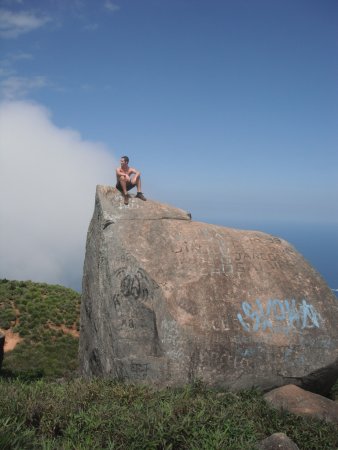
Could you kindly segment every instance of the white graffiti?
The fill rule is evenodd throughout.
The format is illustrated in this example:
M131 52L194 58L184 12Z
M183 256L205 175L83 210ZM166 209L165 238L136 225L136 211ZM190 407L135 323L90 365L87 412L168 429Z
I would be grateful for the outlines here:
M237 317L244 330L248 332L269 331L273 333L288 333L293 330L299 330L315 328L320 328L321 317L314 307L305 299L297 303L295 299L290 300L270 299L267 301L266 305L262 304L261 300L257 299L253 305L248 302L242 302L242 313L238 313Z

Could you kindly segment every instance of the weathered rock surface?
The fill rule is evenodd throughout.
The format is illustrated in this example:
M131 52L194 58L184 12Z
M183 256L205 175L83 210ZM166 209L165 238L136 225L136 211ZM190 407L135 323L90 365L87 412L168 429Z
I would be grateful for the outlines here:
M132 197L129 206L124 206L121 194L113 188L98 186L94 213L88 233L84 268L80 342L80 366L85 376L106 376L153 383L160 386L184 384L194 379L199 379L212 386L239 388L258 386L266 390L286 384L292 383L323 393L328 391L338 375L338 301L321 277L292 246L282 239L257 231L244 231L191 221L190 214L178 209L152 201L143 202Z
M262 441L260 443L258 446L258 450L299 450L299 447L284 433L275 433L270 436Z
M338 425L338 404L334 401L314 393L309 392L294 385L286 385L273 390L266 394L265 394L264 398L276 409L286 410L287 411L301 416L305 416L327 421L328 422L332 422Z

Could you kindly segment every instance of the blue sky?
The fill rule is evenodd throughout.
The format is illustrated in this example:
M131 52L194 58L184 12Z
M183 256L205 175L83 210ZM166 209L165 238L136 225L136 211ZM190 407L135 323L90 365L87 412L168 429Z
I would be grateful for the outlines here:
M74 194L71 200L84 202L81 219L87 227L92 210L95 184L114 183L114 168L121 154L129 155L132 165L140 169L143 177L143 190L147 196L191 211L194 219L241 227L257 223L338 225L338 126L338 55L338 3L334 0L131 0L65 1L3 0L0 9L1 60L0 65L1 106L6 122L7 144L2 152L5 158L30 154L27 170L37 180L42 170L55 177L54 184L66 182L66 186L87 195L87 202ZM38 183L30 194L30 175L24 172L12 203L20 196L21 181L27 193L27 202L36 197ZM26 113L28 130L21 142L16 117ZM35 145L43 147L47 146L45 163L41 163L41 152L35 152ZM56 189L53 194L60 208L55 213L59 221L63 213ZM55 142L63 142L68 151L59 152ZM52 162L57 154L58 177L53 171ZM77 158L73 155L72 138L78 143ZM39 217L39 204L35 203L31 209ZM43 194L48 199L49 185L44 185ZM76 252L82 255L83 248L79 242ZM17 165L9 164L15 175ZM62 167L68 167L68 175L63 174Z

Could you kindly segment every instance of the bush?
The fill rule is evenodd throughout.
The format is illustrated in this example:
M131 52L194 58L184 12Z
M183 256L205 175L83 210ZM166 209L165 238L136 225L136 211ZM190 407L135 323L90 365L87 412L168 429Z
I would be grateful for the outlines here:
M63 332L51 330L50 326L60 325L65 322L64 317L67 317L68 325L72 319L72 325L78 326L79 320L80 295L71 289L39 283L8 281L1 280L0 287L0 328L9 329L15 321L19 319L13 330L21 336L24 340L16 346L13 351L6 353L3 364L4 369L15 376L21 376L26 372L39 371L50 377L56 377L66 375L77 370L78 356L78 339L71 336L64 337Z
M16 319L16 315L15 311L11 308L0 308L0 328L2 328L6 330L10 328L13 321L14 322Z

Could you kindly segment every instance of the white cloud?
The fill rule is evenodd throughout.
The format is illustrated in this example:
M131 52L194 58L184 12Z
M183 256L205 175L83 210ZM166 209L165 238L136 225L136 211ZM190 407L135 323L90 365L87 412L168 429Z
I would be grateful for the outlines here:
M83 27L84 30L87 31L96 31L99 27L97 23L91 23L93 24L88 24Z
M10 4L8 5L17 4L23 4L23 0L3 0L3 3Z
M44 76L24 77L18 75L14 65L18 61L30 61L34 59L33 55L31 53L19 52L15 52L7 55L5 59L0 60L0 100L11 100L15 98L20 98L24 97L33 90L45 87L50 84Z
M0 78L9 77L15 75L16 73L15 69L13 67L15 62L25 60L33 60L33 55L28 53L21 52L18 52L7 55L7 57L1 60L0 61Z
M52 19L46 16L37 16L36 14L27 11L15 12L3 9L0 9L0 36L4 38L15 38L22 34L27 33L34 30L42 27Z
M12 53L9 57L10 59L14 61L25 60L33 60L34 58L32 54L30 53L22 52L18 52L16 53Z
M10 100L24 97L28 94L33 90L39 89L48 86L48 82L44 76L26 77L22 77L14 75L4 79L0 83L0 98Z
M112 184L114 180L114 172L115 160L103 144L83 140L77 131L59 128L52 123L49 112L40 105L27 102L2 102L0 107L0 198L2 210L0 236L0 278L42 281L61 284L79 288L82 272L86 234L93 210L95 189L96 184Z
M91 84L85 83L80 86L83 91L88 92L93 90L93 86Z
M14 74L15 72L8 65L0 63L0 78L7 77L8 77ZM1 82L0 84L0 90L1 88Z
M111 12L117 12L120 8L119 6L113 3L109 0L106 0L104 3L104 8Z

